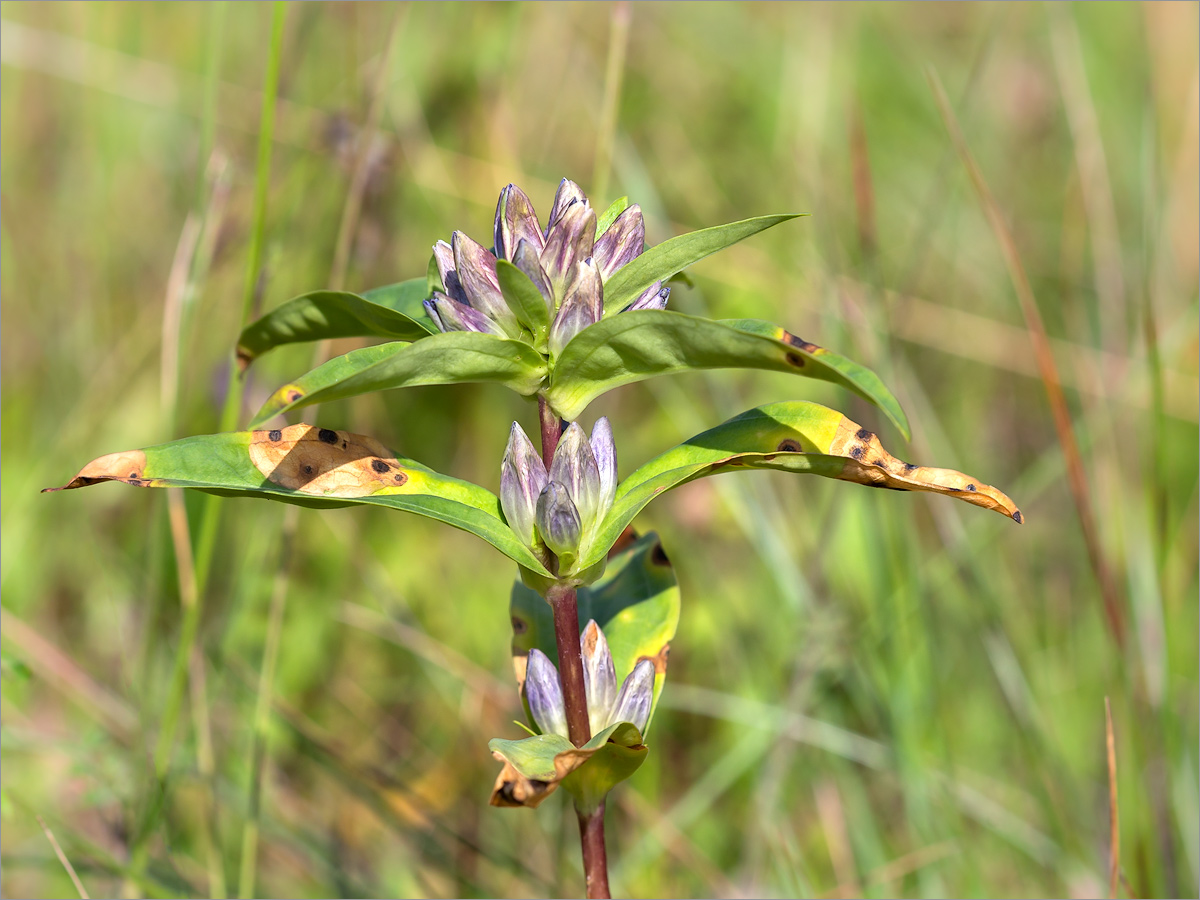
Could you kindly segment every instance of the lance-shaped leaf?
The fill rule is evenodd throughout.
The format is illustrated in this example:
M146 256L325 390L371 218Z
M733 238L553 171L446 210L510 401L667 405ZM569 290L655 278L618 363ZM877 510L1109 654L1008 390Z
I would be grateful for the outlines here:
M435 334L414 343L390 343L353 351L328 362L275 392L250 424L256 426L283 412L308 405L375 391L425 385L473 382L498 382L525 396L535 393L542 383L545 373L544 360L534 349L523 342L476 332L459 331Z
M778 326L756 320L713 320L671 311L631 311L605 320L582 331L567 344L553 366L546 396L557 416L572 422L592 400L615 387L661 375L716 368L749 368L783 372L830 382L849 389L880 408L907 438L908 422L898 402L874 372L853 361L797 337Z
M536 268L536 257L529 259L531 252L529 243L524 243L518 251L518 257L539 279L543 285L540 289L522 269L506 260L496 260L496 268L499 286L505 300L520 322L530 329L536 343L544 345L550 322L548 305L544 291L552 297L552 289L540 268Z
M561 784L575 797L577 809L586 814L595 810L615 785L631 776L644 760L647 753L641 735L633 725L619 722L596 735L582 747L575 749L568 739L556 734L535 735L518 741L494 739L488 743L493 756L505 765L495 784L490 802L495 807L536 807Z
M696 262L720 250L773 226L806 214L784 214L757 217L700 230L672 238L647 250L627 265L617 270L604 284L606 315L615 314L627 306L656 281L665 282L677 273Z
M623 684L640 660L648 660L655 666L653 703L645 732L652 723L653 712L665 680L670 641L674 638L680 611L680 594L672 567L656 535L652 533L635 540L613 553L604 573L595 583L578 589L577 599L580 622L594 620L602 630L611 653L616 684ZM510 611L514 632L512 647L513 663L519 687L524 685L529 651L538 649L557 665L557 651L552 610L543 598L518 580L512 588Z
M89 463L68 484L50 491L79 488L105 481L117 481L140 487L184 487L224 496L251 496L322 509L364 504L395 508L432 518L481 537L517 563L541 574L549 574L532 552L519 541L502 518L498 497L478 485L441 475L414 461L400 457L370 437L301 424L285 428L191 437L145 449L105 455Z
M237 353L239 364L243 370L260 355L280 345L346 337L378 337L401 341L415 341L437 331L422 307L422 301L428 296L425 277L374 289L362 295L341 291L314 291L287 301L244 329L238 339Z
M956 470L918 466L897 460L883 448L876 435L834 410L809 402L784 402L752 409L679 445L640 467L619 484L612 511L599 528L587 557L578 564L581 569L603 557L603 549L613 544L641 509L662 492L701 477L748 468L763 468L817 475L875 487L945 494L1000 513L1021 524L1024 517L1011 499L995 488Z

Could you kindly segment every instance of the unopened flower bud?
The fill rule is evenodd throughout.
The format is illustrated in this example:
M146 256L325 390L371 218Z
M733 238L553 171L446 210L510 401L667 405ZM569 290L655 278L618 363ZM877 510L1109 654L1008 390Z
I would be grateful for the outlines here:
M590 439L590 446L597 465L599 480L599 498L595 521L598 525L607 516L613 505L617 482L617 463L615 445L610 423L606 417L600 417L594 424Z
M435 292L432 299L424 301L424 307L441 332L460 331L471 331L492 334L503 337L507 336L503 328L486 315L443 294Z
M457 231L452 234L451 246L454 258L455 272L466 298L472 307L495 321L508 336L515 337L520 334L520 326L515 315L506 302L499 287L495 266L495 257L484 247L463 233Z
M607 726L617 695L617 687L613 659L604 634L594 620L590 620L581 635L580 640L584 683L591 731L594 735Z
M525 693L533 720L543 734L556 734L568 737L564 700L558 674L555 666L543 652L534 648L528 655L525 684Z
M641 659L624 682L609 719L609 723L628 722L634 725L640 732L644 732L649 719L653 700L653 690L656 673L654 663L648 659Z
M535 515L535 522L538 532L546 544L561 560L565 557L573 559L578 549L581 536L581 525L579 513L566 488L561 484L553 480L548 482L538 498Z
M623 211L596 241L593 252L603 279L607 280L616 270L627 264L642 253L645 245L645 231L643 215L638 204L633 204Z
M518 424L514 421L502 465L500 491L501 506L509 526L521 541L528 546L533 544L535 518L538 499L547 482L547 474L543 461L528 437Z
M660 310L666 308L670 291L670 287L663 287L660 282L656 282L623 311L627 312L639 310Z
M522 240L527 240L539 254L545 243L544 236L531 202L526 194L515 185L509 184L500 194L495 217L494 230L495 250L497 257L513 260L516 249Z
M551 464L548 477L552 481L564 486L578 513L583 531L590 531L595 522L600 503L600 473L592 448L579 424L572 422L561 436Z
M556 356L577 333L599 321L603 314L603 292L601 278L593 260L589 258L578 264L574 279L569 291L552 324L549 335L549 347L552 354Z

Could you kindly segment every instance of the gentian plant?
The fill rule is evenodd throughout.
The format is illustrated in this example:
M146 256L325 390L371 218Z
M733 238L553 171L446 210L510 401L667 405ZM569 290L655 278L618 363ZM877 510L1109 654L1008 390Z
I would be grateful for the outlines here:
M679 591L665 552L653 533L638 538L630 528L637 514L658 494L699 478L749 467L813 474L870 486L950 495L1022 522L1020 511L1004 493L960 472L906 464L887 453L874 433L834 410L805 401L781 402L749 410L641 464L620 481L614 432L606 418L595 420L589 436L579 422L590 402L611 388L661 375L714 368L766 369L835 383L869 401L907 437L909 424L894 397L872 371L761 319L713 320L667 309L670 279L704 256L793 218L792 214L763 216L686 234L647 249L641 209L622 198L598 215L576 184L562 181L544 228L526 194L511 184L499 195L491 250L459 231L435 245L426 275L363 293L316 291L288 301L242 331L237 350L243 368L264 352L287 343L353 336L387 339L328 361L276 391L243 432L191 437L149 448L110 454L88 463L63 489L113 480L141 487L182 487L222 495L256 496L319 509L369 503L424 515L478 535L519 566L511 598L514 668L531 727L526 738L493 740L489 748L502 766L491 797L492 805L535 807L560 786L571 793L579 816L587 895L608 896L603 826L605 797L641 764L680 611ZM498 382L537 402L540 448L514 422L499 467L498 492L429 469L360 434L279 419L307 405L375 391L460 382Z

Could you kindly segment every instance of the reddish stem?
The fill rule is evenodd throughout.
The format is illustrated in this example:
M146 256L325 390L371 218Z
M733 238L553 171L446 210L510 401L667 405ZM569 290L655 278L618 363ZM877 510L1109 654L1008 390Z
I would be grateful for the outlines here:
M549 588L545 596L552 607L558 659L558 671L563 694L569 739L577 747L583 746L591 737L580 647L580 633L576 589L557 583ZM583 861L586 878L586 894L588 898L610 898L604 832L604 803L596 809L588 814L577 809ZM543 397L538 399L543 462L549 470L565 424L557 418ZM552 571L557 571L556 562L552 560Z
M547 470L549 470L565 424L557 418L544 398L539 395L538 400L541 435L542 457Z
M554 584L547 593L547 599L552 607L558 656L558 668L563 694L569 739L577 747L584 745L591 738L581 656L576 591L561 584Z
M577 810L585 872L587 898L603 898L607 900L611 897L608 880L604 827L605 804L602 802L594 812L587 814Z

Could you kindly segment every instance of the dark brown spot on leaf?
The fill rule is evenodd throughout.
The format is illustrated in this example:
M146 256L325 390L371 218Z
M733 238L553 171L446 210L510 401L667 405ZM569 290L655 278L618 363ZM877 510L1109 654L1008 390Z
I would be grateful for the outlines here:
M511 620L512 627L514 634L519 635L526 633L528 629L528 624L522 619L514 615Z
M371 465L372 469L377 473L383 474L389 471L390 467L387 463L380 459L377 458L372 460Z
M408 479L406 474L402 472L397 472L393 477L393 479L397 485L401 485L405 484Z
M631 525L626 527L610 549L607 558L611 559L617 554L621 552L634 543L637 539L638 535Z
M976 492L977 490L975 483L968 483L965 490L972 492Z
M788 438L781 441L777 446L777 450L783 452L804 452L800 443L793 439Z
M904 466L906 473L912 472L918 468L915 464L909 463L905 463Z
M329 444L338 444L339 439L336 431L323 428L319 430L318 437L320 441Z
M787 343L793 346L801 349L808 353L812 353L821 349L819 346L799 338L785 331L783 334L783 340Z
M275 442L279 442L282 438L282 433L280 429L274 429L270 431L268 436L270 441Z
M790 353L786 355L787 364L797 367L803 367L805 364L805 360L801 357Z
M849 455L856 460L861 460L865 453L865 448L861 446L856 446L849 450Z
M661 542L657 542L654 547L651 554L651 562L657 565L670 566L670 561L664 550Z
M312 465L306 464L303 467L304 474L312 475L314 470Z
M869 441L876 436L869 430L865 428L860 428L856 433L856 437L860 440L865 441Z
M303 395L301 391L297 390L293 390L288 393L287 397L288 403L294 403L302 399Z
M1023 524L1023 517L1021 512L1018 510L1013 512L1012 516L1013 520L1019 524Z

